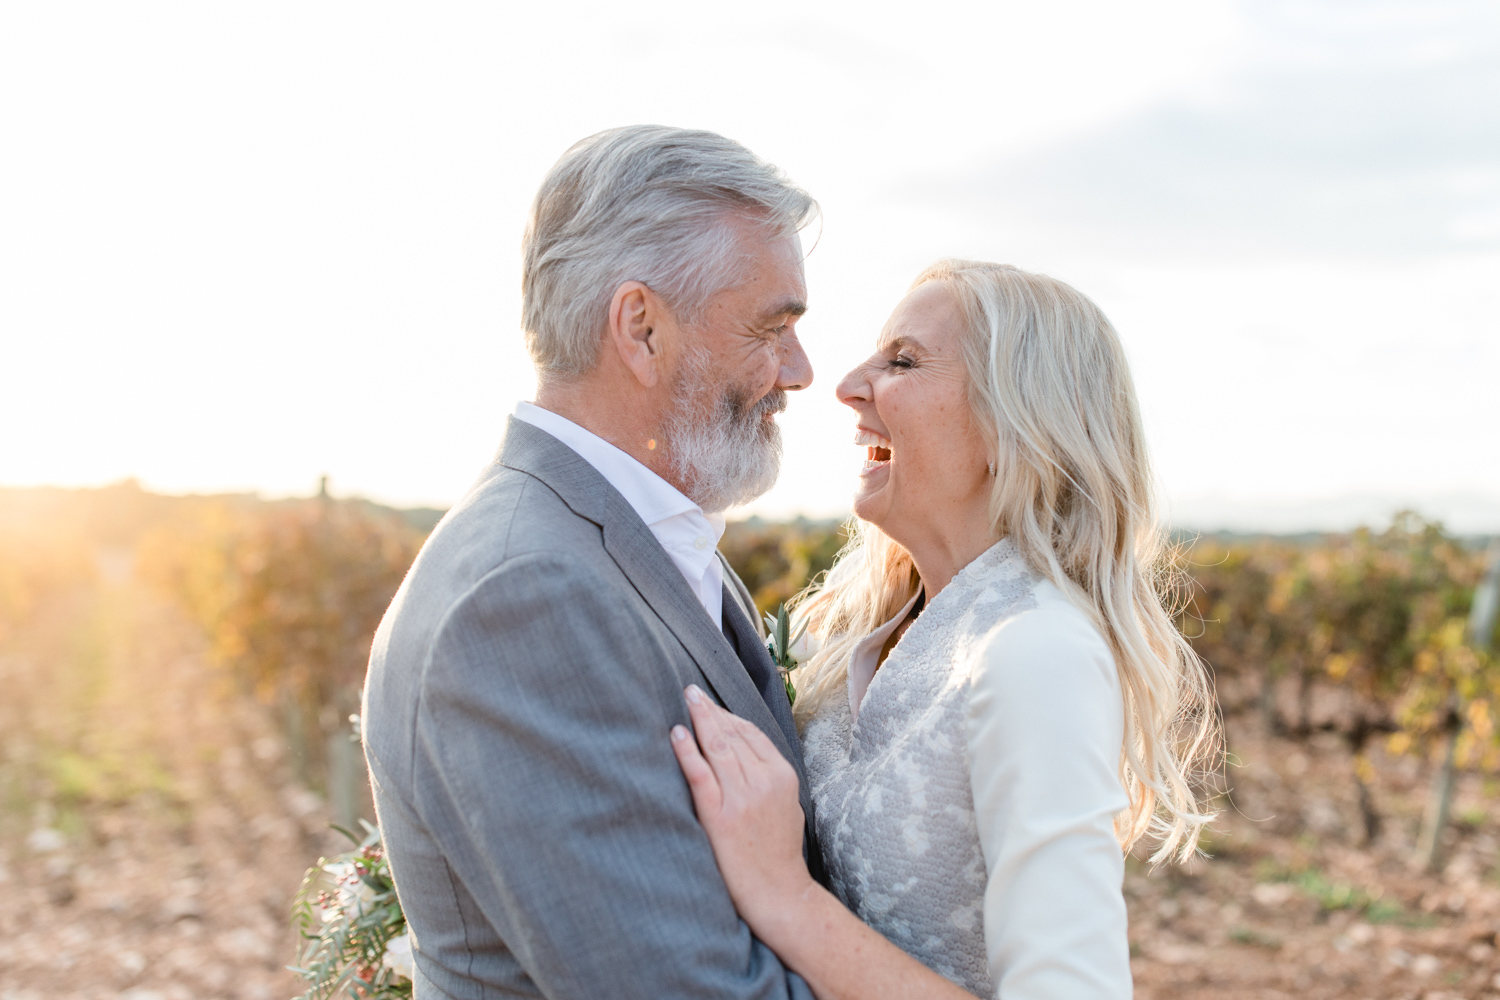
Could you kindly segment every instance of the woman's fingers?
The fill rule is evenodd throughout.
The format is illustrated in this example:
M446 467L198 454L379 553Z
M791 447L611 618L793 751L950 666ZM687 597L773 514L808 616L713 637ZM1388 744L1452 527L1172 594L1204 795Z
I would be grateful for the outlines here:
M784 757L763 731L747 720L731 715L730 717L738 728L747 746L762 763L771 763L784 761Z
M693 735L685 726L677 725L672 728L671 734L673 748L690 789L696 811L700 817L716 815L722 807L722 789L710 764L703 756Z
M720 782L730 794L746 785L748 779L747 766L753 766L758 760L758 755L748 746L744 732L737 724L742 721L717 705L694 684L686 689L685 695L699 745Z
M694 684L685 691L695 726L705 722L709 731L724 738L737 753L748 753L755 758L764 761L774 761L783 759L780 752L762 730L749 721L737 716L715 703ZM700 740L704 733L700 728Z
M672 728L672 745L689 785L695 806L730 894L743 913L760 907L759 900L791 898L809 881L802 853L805 818L800 807L797 772L758 728L717 706L695 685L684 692L695 732L678 725Z
M758 727L718 706L696 686L690 686L685 693L690 714L703 755L719 783L720 801L724 808L733 811L769 797L782 798L789 796L792 803L797 801L797 776L791 765L766 735Z

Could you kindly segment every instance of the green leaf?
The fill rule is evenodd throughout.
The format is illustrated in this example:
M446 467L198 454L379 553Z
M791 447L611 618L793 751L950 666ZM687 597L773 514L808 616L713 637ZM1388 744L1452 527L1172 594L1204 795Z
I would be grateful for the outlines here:
M338 832L343 835L353 843L360 846L365 846L360 838L346 828L336 823L329 823L330 828Z

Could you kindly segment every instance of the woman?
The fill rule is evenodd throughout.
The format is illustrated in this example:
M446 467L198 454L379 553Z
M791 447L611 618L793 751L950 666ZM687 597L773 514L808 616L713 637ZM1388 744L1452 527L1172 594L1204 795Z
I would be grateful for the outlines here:
M1152 587L1159 539L1151 517L1151 480L1132 384L1119 340L1099 308L1065 284L1007 266L946 260L923 273L891 316L873 356L841 381L838 397L858 413L856 443L868 449L854 508L861 529L822 583L805 594L798 612L822 646L802 669L797 708L818 830L834 896L811 881L800 855L802 823L792 769L756 729L688 691L697 742L680 726L672 740L736 905L749 926L822 997L1125 997L1131 994L1122 854L1148 833L1160 841L1154 859L1190 856L1205 817L1190 779L1193 764L1215 741L1207 680Z

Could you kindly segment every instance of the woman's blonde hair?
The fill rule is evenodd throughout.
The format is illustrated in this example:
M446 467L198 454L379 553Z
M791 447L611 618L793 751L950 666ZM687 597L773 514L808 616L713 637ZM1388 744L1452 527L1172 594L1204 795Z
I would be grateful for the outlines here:
M972 417L997 458L990 507L996 537L1007 536L1032 567L1087 613L1113 650L1123 693L1126 729L1119 774L1131 804L1115 823L1124 850L1148 834L1159 842L1151 860L1193 855L1201 827L1211 819L1200 800L1200 766L1214 761L1219 745L1218 718L1205 668L1174 625L1163 594L1176 579L1166 569L1164 537L1153 515L1153 483L1134 390L1123 349L1109 321L1094 303L1063 282L1005 265L946 259L926 269L911 286L941 281L954 294L964 318L963 347ZM900 611L921 585L911 556L875 526L855 520L853 536L824 579L797 596L797 612L821 646L802 671L795 711L803 722L827 699L844 695L851 650L864 636Z

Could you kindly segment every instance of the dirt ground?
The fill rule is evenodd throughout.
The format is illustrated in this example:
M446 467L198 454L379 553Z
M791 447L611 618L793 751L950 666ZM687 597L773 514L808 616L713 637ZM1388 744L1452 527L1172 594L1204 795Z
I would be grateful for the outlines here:
M1309 742L1265 738L1249 717L1228 721L1232 753L1239 763L1228 771L1233 790L1209 843L1212 859L1155 871L1132 861L1126 883L1137 997L1147 1000L1170 998L1282 998L1500 998L1500 959L1495 950L1500 926L1500 883L1496 879L1500 832L1493 809L1495 790L1474 774L1461 778L1440 874L1425 875L1412 864L1430 774L1416 760L1375 755L1374 795L1382 826L1375 842L1365 846L1351 759L1337 736L1316 737Z
M288 905L306 866L343 842L328 831L325 805L292 779L283 747L256 705L231 693L205 661L203 641L171 608L133 584L121 568L112 583L46 615L0 650L0 820L0 1000L193 1000L279 1000L297 993ZM1137 996L1143 999L1500 998L1497 787L1476 775L1463 776L1441 874L1425 876L1410 865L1428 774L1418 762L1375 755L1374 788L1384 827L1373 845L1363 845L1351 760L1335 738L1300 742L1266 737L1249 716L1229 719L1232 794L1208 847L1213 859L1154 871L1132 860L1126 882Z
M297 993L297 979L286 970L297 943L288 923L289 904L306 867L342 840L329 832L323 802L290 779L283 749L256 706L225 691L220 673L205 667L203 640L169 606L125 581L98 592L81 594L0 653L0 689L11 693L0 709L0 777L5 795L0 828L0 997L4 1000L195 1000L199 998L279 1000Z

